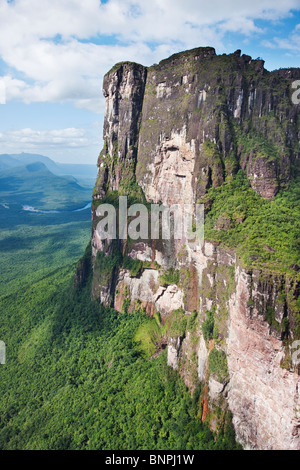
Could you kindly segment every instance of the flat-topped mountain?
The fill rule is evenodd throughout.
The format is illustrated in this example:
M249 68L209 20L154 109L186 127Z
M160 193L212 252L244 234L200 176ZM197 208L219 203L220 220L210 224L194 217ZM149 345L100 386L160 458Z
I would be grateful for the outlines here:
M300 77L300 69L289 69L270 72L264 68L264 61L242 54L240 50L228 55L217 55L211 46L177 54L150 67L128 62L116 64L104 77L103 88L106 104L103 135L104 146L98 160L98 175L93 195L92 265L93 271L92 297L121 312L143 308L149 315L159 319L160 326L155 338L149 334L153 354L159 354L160 348L168 345L168 364L179 371L191 392L201 385L200 416L215 430L220 429L227 409L231 411L238 440L246 447L265 449L300 449L300 414L298 366L292 359L294 341L300 339L299 308L299 181L298 177L300 122L300 107L294 95L296 82ZM100 218L98 208L103 202L111 202L118 209L117 197L125 194L131 202L156 203L166 205L205 204L205 241L202 247L185 239L173 240L102 240L97 229ZM76 279L77 284L84 283L87 263L86 257L80 264Z

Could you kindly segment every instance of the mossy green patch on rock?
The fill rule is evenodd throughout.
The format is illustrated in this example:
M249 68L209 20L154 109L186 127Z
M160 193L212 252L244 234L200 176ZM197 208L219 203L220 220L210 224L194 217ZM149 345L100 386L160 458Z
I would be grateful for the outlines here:
M212 374L216 377L219 382L223 382L227 380L228 380L229 376L228 371L227 360L225 352L222 350L218 350L215 348L213 348L210 353L209 356L209 369Z

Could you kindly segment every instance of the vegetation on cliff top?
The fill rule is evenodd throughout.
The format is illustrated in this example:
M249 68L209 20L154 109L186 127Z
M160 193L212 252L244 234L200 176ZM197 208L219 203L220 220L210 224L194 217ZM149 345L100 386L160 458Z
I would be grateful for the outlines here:
M299 241L300 225L300 182L299 178L291 181L288 190L279 192L272 201L264 199L252 190L246 177L241 170L234 178L217 188L210 189L202 201L210 205L210 211L206 214L205 225L205 238L222 244L227 247L235 249L238 255L246 266L261 268L272 271L286 272L295 277L299 276L298 266L300 245ZM222 229L218 228L218 223L219 218L227 219L228 225Z

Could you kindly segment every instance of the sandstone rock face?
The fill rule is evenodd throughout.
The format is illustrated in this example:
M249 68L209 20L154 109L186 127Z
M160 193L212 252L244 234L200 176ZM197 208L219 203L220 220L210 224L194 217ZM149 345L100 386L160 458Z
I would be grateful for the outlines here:
M264 317L267 306L276 307L283 280L279 278L262 278L262 272L248 272L239 266L235 255L210 243L206 242L201 251L193 252L192 264L198 262L198 270L200 282L200 324L205 318L205 312L216 305L215 322L222 341L219 345L226 352L229 378L227 382L220 382L209 370L209 356L214 346L214 341L206 342L198 325L193 335L187 332L185 337L169 337L167 364L180 372L186 384L193 391L195 387L195 373L200 382L208 383L209 410L213 410L215 405L223 407L226 400L233 415L233 422L238 440L245 448L262 449L300 449L300 398L299 394L300 378L295 370L282 368L282 364L285 354L280 331L273 330ZM121 271L116 289L120 294L123 285L127 286L132 309L136 300L141 301L151 316L157 310L165 320L171 312L180 307L187 311L186 305L187 301L182 290L175 285L159 286L159 272L155 270L145 269L139 278L132 278L127 271ZM115 309L122 311L122 303L118 299L118 292L115 297ZM283 320L282 311L277 316L277 320Z
M148 68L132 63L117 64L104 78L103 90L106 101L104 128L104 147L98 159L98 176L93 196L92 260L94 268L93 297L121 312L143 307L148 315L153 316L159 312L162 323L167 328L176 312L186 330L176 335L168 330L164 339L168 344L168 364L179 372L191 392L202 382L201 418L217 431L218 419L223 419L228 408L232 413L237 438L246 448L265 449L300 449L299 376L289 357L291 352L287 343L286 324L295 325L294 305L300 286L282 274L275 275L260 269L248 270L240 264L235 252L206 240L203 245L183 238L179 240L119 240L115 243L101 240L96 229L98 219L97 206L102 199L126 194L135 201L168 205L195 204L205 199L208 188L220 186L242 169L246 174L253 189L264 198L271 199L289 182L299 155L299 106L289 106L290 82L300 77L300 70L266 72L262 60L253 60L237 51L233 54L217 56L213 48L199 48L179 54ZM97 257L100 252L112 257L118 253L137 265L135 270L116 264L109 274L97 268ZM230 231L231 221L225 214L216 221L215 230ZM170 269L178 274L177 282L161 280ZM218 366L227 379L222 381L214 371ZM214 411L217 406L221 414L221 418Z
M217 401L220 395L224 389L224 384L220 382L212 377L210 377L208 385L209 385L209 396L211 401Z
M156 309L164 316L165 316L172 311L178 309L183 306L183 293L176 285L172 285L167 287L165 291L158 297L155 303Z
M142 105L147 72L146 68L140 65L132 63L124 63L104 77L103 86L103 93L105 97L105 115L103 137L105 144L98 160L99 171L94 193L96 199L104 196L108 187L112 190L118 190L121 182L129 182L133 176L136 157L137 143Z
M228 309L228 316L223 325L219 323L219 327L224 334L224 349L227 355L228 370L230 379L226 387L211 375L208 381L210 402L218 401L222 393L228 401L229 407L233 415L233 422L236 432L238 441L242 443L245 448L264 449L300 449L300 399L299 394L300 378L296 371L282 368L282 361L285 355L280 333L271 329L270 325L264 320L264 313L268 305L276 306L281 279L261 279L261 273L248 272L234 263L235 273L234 289L228 292L228 296L225 302ZM209 352L202 336L198 353L198 372L199 380L203 381L207 376ZM206 268L203 272L203 281L208 267L218 259L218 266L231 267L234 260L230 253L220 252L217 247L214 255L207 259ZM222 302L220 292L216 291L218 311L216 318L221 319ZM202 311L207 308L206 300L202 298ZM214 275L214 285L218 280ZM252 304L251 299L257 299Z
M179 338L170 338L168 345L168 349L167 364L173 368L174 369L178 369L179 354L181 343L181 338L177 337Z
M114 306L118 311L122 312L122 305L120 302L119 293L124 301L124 287L126 287L127 293L130 300L131 307L133 310L136 300L139 300L153 312L157 311L164 318L173 311L183 307L183 293L176 285L172 285L165 287L159 285L159 271L152 269L145 269L140 277L137 278L131 277L127 270L123 270L120 272L116 286L116 292Z
M205 341L202 335L201 334L200 339L200 343L198 353L198 369L197 371L200 382L204 382L206 377L206 370L208 355L208 353Z
M156 292L159 286L158 281L159 272L155 270L146 269L139 278L130 277L129 272L123 269L119 274L116 286L114 302L114 308L118 311L123 312L123 302L127 297L130 301L130 310L133 309L137 300L141 301L143 306L146 308L149 313L155 313L155 301L157 296Z
M244 444L251 447L261 449L300 449L300 399L299 395L300 379L297 373L286 370L279 366L284 355L282 343L279 338L270 334L268 325L259 313L255 313L247 306L251 293L251 277L244 271L237 269L236 276L236 291L230 301L230 324L227 347L228 366L231 378L229 387L228 398L229 406L234 416L233 420L237 433L237 438Z
M148 178L148 182L144 187L144 191L147 198L155 203L161 202L165 205L180 204L192 204L194 200L193 181L193 177L195 162L195 149L193 140L191 143L186 142L186 129L184 128L178 133L173 132L169 139L163 140L157 149L153 164L148 167L151 173Z
M200 48L175 55L157 65L148 68L129 62L118 64L104 77L103 88L106 104L103 136L105 144L98 161L99 171L94 197L102 197L108 189L117 190L134 176L146 194L148 200L173 202L174 197L177 201L184 194L187 201L204 194L209 187L222 184L226 175L234 174L240 166L245 170L255 191L267 198L271 198L290 178L293 163L299 156L291 144L297 137L297 123L298 107L287 105L286 99L289 95L291 82L300 75L299 70L267 72L263 66L263 61L235 53L227 56L217 56L213 48ZM270 147L263 147L259 138L264 138L270 143ZM254 133L246 139L250 121ZM270 113L276 117L269 119Z

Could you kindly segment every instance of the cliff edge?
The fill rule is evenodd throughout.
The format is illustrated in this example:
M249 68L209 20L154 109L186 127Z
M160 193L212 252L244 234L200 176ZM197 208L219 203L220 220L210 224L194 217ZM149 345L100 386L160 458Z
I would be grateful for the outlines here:
M199 417L217 431L222 427L227 411L231 411L238 441L246 448L267 449L300 449L300 409L298 363L292 360L296 340L300 339L299 306L300 277L298 263L299 247L293 234L296 225L289 219L299 200L285 195L296 194L299 156L300 106L292 102L292 83L300 78L300 68L267 72L261 59L254 60L238 51L228 55L217 55L211 46L176 54L148 68L132 62L117 63L104 77L103 92L105 97L104 146L98 158L98 175L93 195L92 263L93 267L92 297L121 312L142 309L156 321L156 335L152 342L154 358L164 347L168 346L168 364L179 371L192 393L200 389ZM118 210L118 196L128 196L128 203L174 205L203 204L205 209L205 242L199 245L186 239L154 239L150 238L103 240L96 229L100 219L99 206L108 202ZM76 279L80 283L84 277L82 273Z

